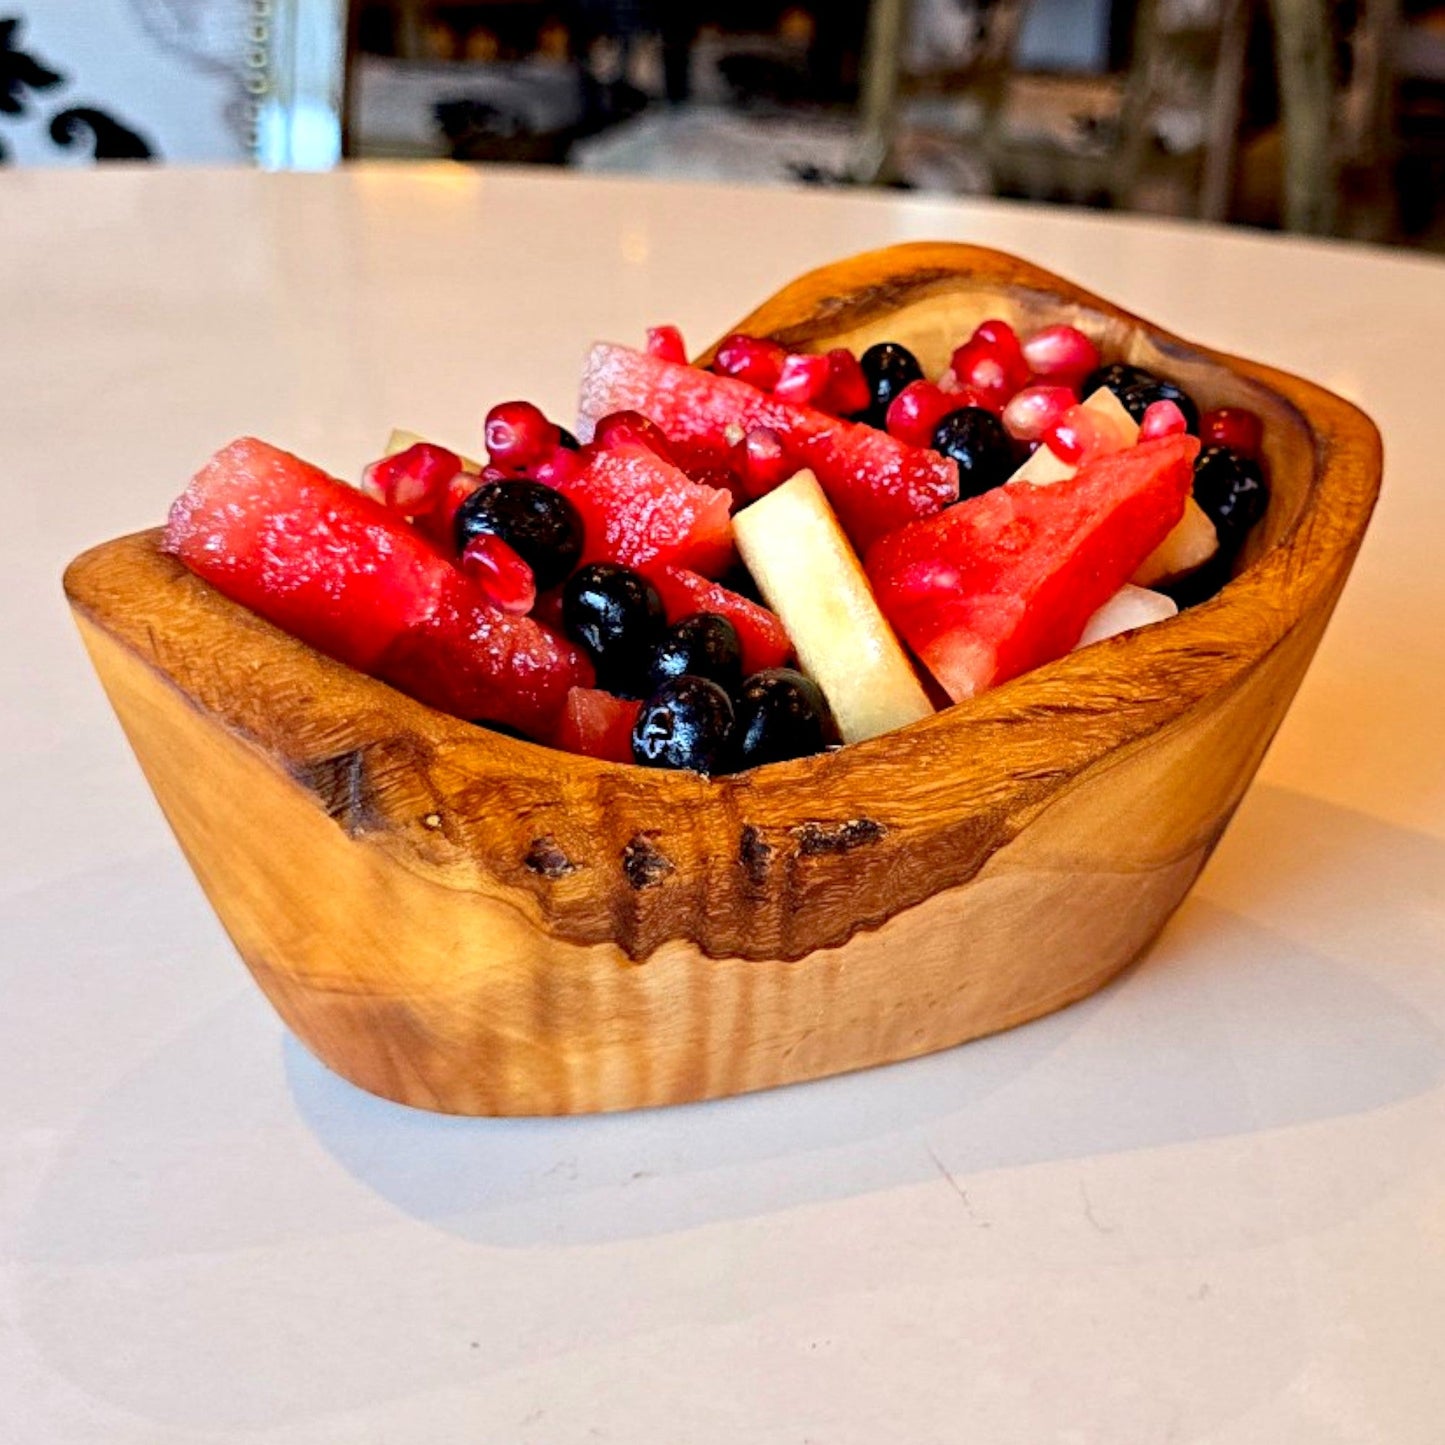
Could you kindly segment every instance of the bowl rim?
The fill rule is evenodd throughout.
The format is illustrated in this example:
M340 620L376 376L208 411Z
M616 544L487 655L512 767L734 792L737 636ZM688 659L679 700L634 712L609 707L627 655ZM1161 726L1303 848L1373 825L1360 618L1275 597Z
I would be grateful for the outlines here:
M853 324L949 293L994 286L1035 292L1116 323L1160 349L1253 381L1294 409L1311 434L1313 473L1290 527L1215 596L1168 621L1078 651L899 730L820 756L711 779L583 758L485 729L434 710L323 655L225 598L159 549L159 528L92 549L67 569L66 588L76 610L135 650L193 704L281 762L350 832L375 835L394 824L409 866L444 875L459 862L529 894L538 922L573 941L612 940L634 958L681 936L714 957L738 953L737 940L710 937L704 886L683 903L618 917L599 874L564 856L564 867L497 865L498 849L512 849L533 795L553 798L554 816L598 807L615 825L602 845L621 849L629 883L640 892L669 876L670 859L656 877L647 852L658 831L682 829L699 841L698 812L721 816L740 842L736 856L701 861L749 872L749 839L787 833L805 857L834 857L842 877L871 820L891 820L906 796L909 816L888 851L927 828L927 816L995 818L1004 805L1043 801L1058 784L1157 731L1238 682L1286 637L1308 610L1333 603L1365 530L1379 488L1382 454L1375 425L1352 404L1301 378L1184 340L1040 267L1001 252L959 243L915 242L866 253L801 275L732 328L815 346ZM357 758L417 770L423 783L377 817L355 804ZM916 889L872 913L863 899L845 937L921 900ZM283 697L247 695L245 682L273 665L291 679ZM937 888L966 881L981 863L964 859L938 876ZM809 938L795 953L841 939ZM642 883L629 870L640 855Z

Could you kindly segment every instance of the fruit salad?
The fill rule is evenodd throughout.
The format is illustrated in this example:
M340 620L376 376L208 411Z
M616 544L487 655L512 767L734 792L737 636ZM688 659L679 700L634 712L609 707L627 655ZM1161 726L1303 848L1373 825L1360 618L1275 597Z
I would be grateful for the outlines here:
M264 442L243 438L216 454L171 508L164 547L217 590L317 649L456 717L598 760L719 775L811 755L902 727L1081 647L1167 618L1217 591L1269 501L1260 418L1238 407L1204 411L1172 380L1104 356L1081 329L1056 323L1021 338L1006 321L983 321L932 378L903 344L794 354L769 337L730 335L706 366L691 364L676 327L654 327L643 348L597 344L585 364L575 434L523 399L499 403L485 416L483 460L398 432L353 487Z

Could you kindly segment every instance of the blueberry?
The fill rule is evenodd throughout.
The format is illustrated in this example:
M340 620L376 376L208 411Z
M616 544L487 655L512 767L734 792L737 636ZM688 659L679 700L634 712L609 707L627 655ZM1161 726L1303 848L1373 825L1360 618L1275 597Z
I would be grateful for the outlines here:
M460 553L475 536L489 533L501 539L525 560L532 569L539 592L557 584L573 570L581 554L584 536L582 518L570 500L552 488L531 480L489 482L476 489L460 506L455 517L455 538Z
M1153 381L1159 379L1143 369L1128 363L1116 362L1101 366L1087 376L1082 384L1080 395L1086 399L1102 388L1108 389L1118 396L1130 387L1145 381Z
M1200 451L1194 465L1193 496L1214 524L1223 545L1236 545L1264 514L1269 500L1269 489L1262 470L1258 463L1222 446L1212 446Z
M1197 404L1185 391L1172 382L1154 377L1145 376L1117 393L1121 402L1135 422L1141 422L1149 406L1158 400L1173 401L1184 415L1188 432L1198 435L1200 413Z
M651 686L657 688L670 679L688 675L706 678L716 683L731 695L737 691L742 681L741 646L737 632L731 621L720 614L702 612L689 615L670 627L653 651L648 675Z
M580 442L573 432L564 427L557 426L559 445L564 448L575 452L580 450Z
M665 682L642 706L632 732L633 760L645 767L691 770L706 775L721 770L727 760L734 721L733 705L724 689L708 679L685 675Z
M617 564L601 562L582 567L567 580L563 593L563 624L566 634L589 654L597 669L599 686L619 695L634 698L645 695L647 670L652 650L667 628L662 600L653 584L636 572Z
M873 400L861 417L867 423L880 428L884 426L888 408L894 398L911 383L923 378L922 366L910 350L898 343L881 342L867 349L859 360Z
M737 767L744 769L816 754L838 740L836 725L826 698L816 683L792 668L773 668L756 673L745 680L738 696L734 748Z
M1015 444L1000 419L987 410L977 407L965 407L946 415L935 430L933 448L957 463L960 479L960 500L977 496L1005 482L1015 469L1018 459Z

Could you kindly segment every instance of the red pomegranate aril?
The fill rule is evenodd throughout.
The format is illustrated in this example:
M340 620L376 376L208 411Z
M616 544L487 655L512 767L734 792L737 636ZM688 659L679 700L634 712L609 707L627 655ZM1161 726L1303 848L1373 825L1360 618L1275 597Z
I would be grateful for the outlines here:
M970 341L954 352L950 368L959 387L974 391L982 400L982 404L997 414L1001 412L1014 393L1027 381L1027 376L1014 373L995 349L985 342Z
M385 505L407 516L424 515L433 509L449 482L461 471L461 460L455 453L434 444L423 442L370 464L363 473L362 490Z
M1099 457L1125 448L1130 444L1131 435L1124 432L1124 424L1081 404L1073 406L1045 432L1042 440L1061 460L1080 467Z
M732 455L733 468L739 478L745 497L750 500L756 500L779 486L799 469L789 456L781 437L772 428L758 427L749 432L737 446Z
M431 511L414 519L414 526L449 556L455 556L456 543L454 522L456 513L462 504L483 481L482 477L466 471L458 471L447 484Z
M792 354L786 358L774 390L776 396L793 404L805 406L815 406L827 388L830 377L830 364L826 355Z
M635 411L620 411L602 418L596 424L593 441L595 446L604 449L611 449L619 446L636 445L643 447L662 459L675 464L676 460L671 444L663 431L650 419Z
M492 534L481 534L472 538L460 556L459 565L462 571L480 586L490 600L500 611L513 615L525 615L531 610L536 600L535 580L531 568L506 542Z
M911 382L893 399L886 414L885 423L887 432L899 441L912 446L930 447L939 423L945 416L967 404L958 395L946 392L939 386L925 380Z
M997 319L990 319L978 324L969 342L987 348L996 356L1017 388L1025 384L1030 373L1017 333L1007 322Z
M820 409L840 417L850 417L866 410L871 402L871 393L868 382L857 357L847 348L836 348L827 353L829 368L828 384L818 405Z
M648 328L646 347L648 353L660 359L685 365L688 359L684 340L679 329L671 324Z
M578 475L583 470L579 451L559 445L548 458L536 465L532 471L532 479L547 486L560 487Z
M1044 384L1027 386L1015 394L1004 409L1002 419L1006 428L1017 441L1037 441L1077 403L1077 396L1071 387Z
M1188 433L1187 419L1181 409L1172 400L1162 399L1150 404L1145 411L1139 426L1139 441L1148 441L1163 437Z
M1076 385L1100 365L1101 357L1097 347L1090 338L1077 328L1066 324L1057 324L1042 329L1029 337L1022 347L1023 358L1032 374L1040 378Z
M1263 425L1259 415L1245 408L1225 406L1205 412L1200 420L1200 436L1204 446L1224 446L1246 458L1253 459L1258 458L1263 438Z
M735 334L726 339L719 347L712 369L720 374L737 378L770 393L775 387L781 376L788 353L781 345L765 339Z
M493 407L487 415L485 425L485 442L490 463L516 476L526 475L532 467L550 455L560 442L560 432L533 403L522 401L508 401Z

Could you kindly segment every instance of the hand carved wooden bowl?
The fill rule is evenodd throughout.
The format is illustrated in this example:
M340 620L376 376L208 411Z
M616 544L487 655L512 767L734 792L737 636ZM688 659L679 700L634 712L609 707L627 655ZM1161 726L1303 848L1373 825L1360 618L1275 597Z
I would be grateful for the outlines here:
M159 551L157 531L119 539L80 557L65 586L95 666L175 833L237 948L281 1017L316 1056L364 1089L413 1106L466 1114L546 1114L634 1108L738 1093L908 1058L1022 1023L1088 995L1142 952L1186 893L1240 800L1295 692L1348 574L1378 491L1382 456L1376 429L1357 409L1307 382L1188 344L1029 264L975 247L918 243L857 257L797 279L739 325L804 350L899 339L936 375L956 342L990 314L1026 327L1072 319L1116 356L1155 368L1186 386L1204 406L1241 403L1264 415L1274 498L1233 579L1218 596L1174 619L1083 650L906 729L828 755L716 780L595 762L514 740L435 712L319 654L230 602Z

